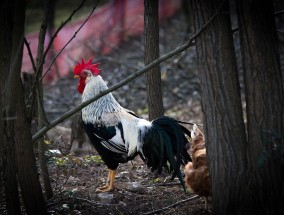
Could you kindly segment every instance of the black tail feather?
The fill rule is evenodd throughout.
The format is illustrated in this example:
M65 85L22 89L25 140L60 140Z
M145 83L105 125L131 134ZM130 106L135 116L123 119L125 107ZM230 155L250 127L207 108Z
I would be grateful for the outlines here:
M185 135L190 135L190 132L183 126L179 125L177 121L171 118L163 116L159 118L152 121L152 126L145 135L144 139L143 152L147 160L147 165L153 169L151 170L157 170L159 174L162 170L162 166L163 167L167 168L169 162L170 166L169 171L172 172L172 179L178 177L185 191L185 186L180 170L180 165L186 163L191 160L189 155L186 150L186 145L189 143Z

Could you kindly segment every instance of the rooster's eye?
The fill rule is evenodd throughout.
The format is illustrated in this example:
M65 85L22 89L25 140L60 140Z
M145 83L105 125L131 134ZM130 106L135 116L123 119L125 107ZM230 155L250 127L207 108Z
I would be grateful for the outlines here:
M84 71L82 75L85 79L87 77L90 76L90 73L86 71Z

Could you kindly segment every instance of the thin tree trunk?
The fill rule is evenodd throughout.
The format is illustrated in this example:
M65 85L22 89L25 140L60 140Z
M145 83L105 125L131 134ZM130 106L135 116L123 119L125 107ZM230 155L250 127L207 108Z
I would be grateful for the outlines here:
M238 77L234 51L233 40L227 2L219 0L212 1L198 0L193 0L192 5L194 17L195 29L200 29L205 22L215 13L222 2L224 4L220 13L196 40L196 48L202 99L202 108L204 116L204 120L207 151L212 191L212 197L214 212L219 215L235 214L239 214L239 206L246 200L242 194L242 188L245 184L246 155L246 137L243 119Z
M283 99L283 89L278 49L278 41L276 33L273 6L273 2L267 1L245 0L238 0L238 11L241 47L244 72L247 117L248 123L247 127L248 139L248 159L250 164L248 169L249 177L248 181L250 192L251 200L248 204L253 208L258 208L259 214L279 214L279 207L283 202L283 190L281 189L283 177L283 171L281 171L281 152L284 146L284 125L283 114L284 110Z
M38 142L38 153L40 168L45 190L45 195L47 199L47 200L52 198L53 197L53 193L49 176L48 168L46 163L45 154L45 150L44 139L42 138L40 138ZM38 116L39 120L38 121L38 125L39 129L43 128L45 126L45 122L47 121L44 121L45 117L45 114L42 112L44 111L42 106L41 99L42 98L38 97Z
M159 0L144 0L144 28L145 48L145 52L144 56L145 64L146 65L150 63L159 57L159 31L158 12ZM148 102L149 114L149 119L151 120L160 116L164 113L162 96L161 79L160 66L158 65L150 69L146 74L147 101Z
M18 178L24 203L26 209L28 214L47 214L46 209L45 202L42 191L36 166L36 162L31 139L32 138L31 129L31 124L28 120L27 113L25 107L23 86L19 82L19 89L18 93L19 97L19 105L17 106L17 110L18 116L16 122L15 130L18 131L16 137L16 154L18 170Z
M44 47L44 43L47 29L48 15L48 14L52 7L52 1L49 1L45 7L43 18L40 31L39 37L39 41L37 53L37 71L39 74L35 76L38 77L37 84L37 93L38 121L38 127L39 129L43 128L48 121L45 114L43 96L42 81L38 79L41 78L43 67L39 68L40 64L43 59ZM45 149L44 142L43 138L40 138L38 142L38 153L41 172L45 190L45 195L47 199L48 199L52 198L53 194L53 193L49 176L48 168L47 167L45 157Z
M55 22L55 12L57 0L49 0L49 3L50 7L49 13L47 17L47 21L48 27L47 31L49 38L51 38L53 37ZM54 59L56 55L55 47L53 42L51 45L51 48L49 52L49 58L51 59L50 61ZM56 71L57 79L58 79L62 78L61 77L60 73L58 67L59 69L57 61L54 62L54 68L53 66L55 73Z

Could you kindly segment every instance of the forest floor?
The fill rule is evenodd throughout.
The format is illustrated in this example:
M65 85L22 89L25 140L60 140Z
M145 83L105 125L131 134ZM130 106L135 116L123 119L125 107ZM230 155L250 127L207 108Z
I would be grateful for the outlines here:
M157 175L149 169L138 157L131 162L119 166L116 182L116 188L113 192L105 194L96 194L96 188L104 184L107 176L107 169L96 152L90 150L74 155L70 155L70 148L71 120L69 119L49 132L47 136L48 158L48 168L54 192L54 197L48 201L48 209L51 214L116 214L120 215L127 214L186 214L190 215L211 214L212 206L209 200L209 210L204 210L204 199L189 192L185 193L177 179L171 181L169 175L165 173ZM161 66L165 115L171 116L177 119L194 123L202 124L202 116L201 112L199 86L195 61L195 48L190 48L184 52L162 63ZM115 48L112 54L95 59L101 62L102 77L108 82L108 86L112 86L140 68L144 66L143 47L143 36L132 38L127 38L126 42ZM72 78L73 74L68 77L45 87L45 106L49 119L55 118L79 104L81 100L80 95L77 91L77 81ZM121 105L136 112L140 116L147 118L147 110L146 91L144 75L112 93ZM185 40L187 27L184 16L181 12L161 25L160 34L160 49L162 55L182 44Z

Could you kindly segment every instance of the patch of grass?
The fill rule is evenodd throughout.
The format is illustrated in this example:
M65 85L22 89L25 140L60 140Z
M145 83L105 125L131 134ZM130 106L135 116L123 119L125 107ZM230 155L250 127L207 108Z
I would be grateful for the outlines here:
M156 178L154 179L149 181L149 184L152 185L158 183L162 182L161 181L161 179L160 178Z

